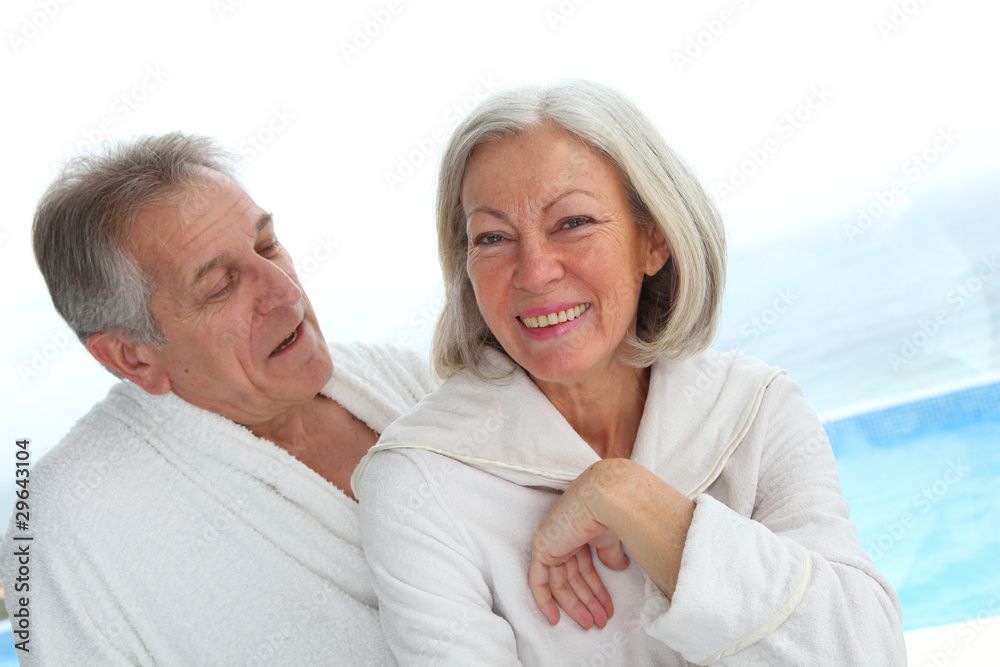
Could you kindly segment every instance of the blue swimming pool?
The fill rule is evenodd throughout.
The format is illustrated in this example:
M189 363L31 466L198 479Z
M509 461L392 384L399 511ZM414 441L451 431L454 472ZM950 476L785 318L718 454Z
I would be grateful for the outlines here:
M14 645L14 639L9 619L0 621L0 667L16 667L19 663Z
M851 505L851 515L863 545L895 587L902 605L904 630L910 630L1000 615L1000 504L997 500L1000 470L1000 381L995 380L835 419L825 423L837 458L844 493Z

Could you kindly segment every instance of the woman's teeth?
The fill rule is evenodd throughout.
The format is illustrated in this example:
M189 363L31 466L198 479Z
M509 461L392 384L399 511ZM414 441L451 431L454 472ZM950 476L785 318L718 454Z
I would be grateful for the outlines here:
M581 304L569 309L536 317L523 317L519 318L524 325L529 328L541 328L572 320L580 316L583 312L589 308L590 304Z
M297 338L297 328L271 353L274 354L279 352L287 347L293 343Z

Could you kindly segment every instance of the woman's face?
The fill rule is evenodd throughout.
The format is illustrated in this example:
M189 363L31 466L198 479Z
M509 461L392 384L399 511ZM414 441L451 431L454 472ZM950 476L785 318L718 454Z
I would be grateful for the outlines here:
M483 318L508 354L534 377L547 382L581 382L617 365L627 332L635 332L638 301L643 277L660 271L670 254L656 224L642 230L633 219L623 181L616 168L603 156L556 127L546 125L520 136L480 145L467 166L462 183L462 201L469 242L468 271Z

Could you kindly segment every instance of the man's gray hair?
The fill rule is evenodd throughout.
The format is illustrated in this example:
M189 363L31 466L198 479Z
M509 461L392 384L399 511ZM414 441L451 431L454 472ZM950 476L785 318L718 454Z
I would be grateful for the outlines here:
M643 228L655 223L662 232L671 254L664 268L645 282L640 293L636 336L630 340L633 353L627 361L642 368L660 360L681 360L706 349L714 339L725 278L726 241L723 220L712 199L690 168L665 142L650 120L626 97L605 85L583 80L572 80L544 86L530 85L499 91L482 102L455 130L445 150L439 175L436 214L440 257L446 290L445 306L434 333L433 358L436 371L445 377L464 371L486 378L495 373L483 365L485 347L503 350L480 313L467 271L468 238L460 191L465 170L478 145L523 134L548 123L558 126L611 161L621 174L635 221Z
M185 189L197 183L199 167L215 170L234 180L237 157L208 137L173 132L160 136L147 136L105 145L93 152L72 158L42 196L34 217L33 230L34 254L56 308L84 345L92 334L99 332L119 332L136 342L156 347L164 343L162 331L149 312L149 303L155 286L126 248L140 208L162 202L182 201Z

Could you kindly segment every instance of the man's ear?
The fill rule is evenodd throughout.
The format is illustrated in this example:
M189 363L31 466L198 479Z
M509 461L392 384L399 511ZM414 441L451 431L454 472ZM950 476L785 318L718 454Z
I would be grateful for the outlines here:
M653 276L663 268L670 256L670 250L660 227L654 220L648 227L648 232L651 244L644 267L644 273L649 276Z
M150 353L149 347L133 341L123 334L115 332L99 332L91 335L87 341L86 346L91 355L103 365L154 395L164 394L171 390L169 378Z

